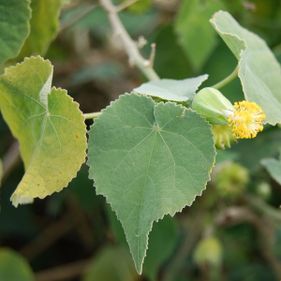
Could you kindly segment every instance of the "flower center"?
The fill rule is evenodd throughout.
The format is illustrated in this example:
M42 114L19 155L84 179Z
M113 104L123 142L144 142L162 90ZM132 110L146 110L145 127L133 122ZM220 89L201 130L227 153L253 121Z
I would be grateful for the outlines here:
M263 124L266 116L261 107L255 103L246 101L242 101L234 103L234 108L233 113L228 116L228 122L232 129L233 134L237 139L248 138L254 138L257 134L263 130Z

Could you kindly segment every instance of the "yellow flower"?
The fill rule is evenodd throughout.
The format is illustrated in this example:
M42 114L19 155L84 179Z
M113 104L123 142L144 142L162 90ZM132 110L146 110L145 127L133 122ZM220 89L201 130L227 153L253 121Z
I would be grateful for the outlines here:
M229 114L228 119L229 125L231 126L234 137L238 139L249 138L254 138L257 134L263 130L263 126L266 115L265 114L260 106L253 102L242 101L234 103L234 110Z

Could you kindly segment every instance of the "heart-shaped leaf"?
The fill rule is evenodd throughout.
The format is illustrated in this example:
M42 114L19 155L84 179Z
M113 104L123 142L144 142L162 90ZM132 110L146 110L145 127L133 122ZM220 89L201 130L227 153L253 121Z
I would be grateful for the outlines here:
M138 87L133 90L134 93L142 94L160 98L166 100L177 101L179 102L191 100L192 98L199 87L209 76L205 74L197 77L180 80L168 79L164 79L152 81L145 83Z
M153 222L163 218L167 214L173 215L193 203L196 196L200 195L205 188L214 162L215 150L210 125L196 113L186 108L171 102L165 103L155 103L152 98L134 94L127 94L122 96L105 109L99 118L97 118L89 133L89 155L88 164L90 168L89 173L90 178L94 179L97 193L105 196L121 222L138 272L142 273L142 267L148 244L148 235L152 228Z
M255 34L240 26L232 16L228 12L220 11L215 14L211 20L211 22L216 30L237 58L239 61L239 69L238 74L242 84L244 94L246 99L257 103L262 107L266 114L266 122L272 125L274 125L281 122L281 68L271 51L263 40Z
M61 89L51 88L53 68L49 61L44 60L39 57L26 58L23 63L7 68L3 76L0 77L0 108L4 118L14 135L18 140L20 145L20 150L25 166L26 172L20 183L11 198L12 202L16 206L21 203L28 203L33 201L36 197L43 198L51 194L64 188L76 174L85 159L86 143L86 130L84 122L84 118L78 106L71 97L67 95L66 91Z

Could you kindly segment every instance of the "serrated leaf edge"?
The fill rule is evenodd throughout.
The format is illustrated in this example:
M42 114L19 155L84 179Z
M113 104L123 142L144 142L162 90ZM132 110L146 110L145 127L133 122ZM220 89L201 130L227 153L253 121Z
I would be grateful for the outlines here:
M181 213L185 207L190 207L195 201L197 197L201 197L203 193L206 189L207 185L211 178L211 172L215 164L216 158L216 151L214 139L212 132L211 134L213 142L213 146L212 146L214 154L214 159L212 164L208 172L208 177L206 182L202 190L199 194L195 195L191 203L183 206L180 210L176 211L170 211L164 214L158 219L151 222L149 230L147 234L147 240L145 248L145 253L142 259L140 267L136 264L134 258L133 258L138 274L142 274L144 260L147 254L148 247L149 241L149 234L152 232L153 224L163 219L166 215L170 215L172 217L177 213ZM157 103L149 96L144 95L136 93L125 93L115 100L110 102L108 106L101 110L101 114L102 113L113 106L117 102L124 96L133 95L141 97L145 97L151 100L154 104L154 111L157 104L170 104L175 106L179 106L185 111L189 111L193 113L203 120L208 126L211 132L211 124L204 119L198 114L194 111L181 105L171 101L165 102L162 101ZM91 167L88 159L86 163L89 168L89 175L89 179L93 180L96 190L97 194L103 196L106 200L110 207L116 215L117 218L121 224L128 244L128 239L127 235L124 230L125 229L123 223L120 219L116 211L112 208L112 204L108 198L104 195L99 192L97 187L95 184L94 176L94 172ZM95 122L90 126L89 132L94 130ZM102 114L94 120L98 123L98 120ZM132 258L134 256L129 246L129 248ZM90 173L91 169L92 175Z

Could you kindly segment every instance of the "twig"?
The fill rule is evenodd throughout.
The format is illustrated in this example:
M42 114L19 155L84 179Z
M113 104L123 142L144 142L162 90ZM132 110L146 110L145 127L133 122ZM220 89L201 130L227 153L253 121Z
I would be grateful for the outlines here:
M65 31L64 30L69 28L79 21L84 17L93 11L93 10L98 6L94 4L87 7L80 13L72 18L69 22L63 23L61 25L59 32Z
M14 142L9 149L3 159L3 169L2 182L6 179L15 168L20 162L20 154L18 144L17 142Z
M157 44L153 43L151 45L151 51L149 61L150 66L153 67L154 67L154 63L156 52L156 45Z
M196 243L200 239L200 235L202 231L202 218L198 215L195 219L185 218L183 219L182 223L183 239L176 252L176 254L166 266L164 272L163 281L172 281L178 273L182 268L185 258L189 256L191 251Z
M70 194L67 198L66 202L69 208L69 214L72 216L73 220L77 226L76 229L81 238L81 239L84 244L84 245L87 250L91 250L93 248L94 242L94 237L92 233L92 230L87 219L87 217L85 213L81 208L79 204L78 199L73 195L75 194Z
M217 225L232 225L244 222L247 222L253 225L256 229L259 235L260 247L260 252L271 267L275 273L275 274L279 281L281 278L281 262L276 258L272 252L273 246L274 236L273 238L274 232L270 220L261 218L250 210L249 208L243 207L229 207L221 212L216 218Z
M257 197L249 196L248 196L244 198L247 204L251 206L254 210L263 214L266 216L268 216L271 220L279 225L281 224L281 210L273 207L269 205L261 199Z
M125 49L129 57L129 61L132 65L136 65L143 74L150 80L155 80L160 79L150 64L148 60L144 59L140 53L135 43L130 36L124 27L118 15L116 7L112 4L111 0L100 0L100 3L107 13L113 30L116 35L120 37L123 43Z
M58 281L69 280L79 276L84 273L90 261L88 260L81 260L83 261L79 261L60 266L53 268L37 273L35 277L36 281Z
M28 258L30 260L34 259L34 258L47 249L54 243L63 236L74 227L74 223L72 223L72 221L69 215L64 216L60 221L53 223L50 225L41 233L33 240L28 244L24 246L21 250L21 254Z
M139 1L141 0L128 0L124 2L123 2L116 7L116 10L118 13L126 9L132 5L138 2Z

